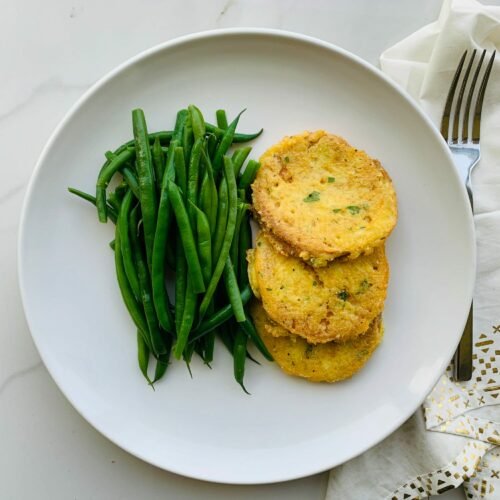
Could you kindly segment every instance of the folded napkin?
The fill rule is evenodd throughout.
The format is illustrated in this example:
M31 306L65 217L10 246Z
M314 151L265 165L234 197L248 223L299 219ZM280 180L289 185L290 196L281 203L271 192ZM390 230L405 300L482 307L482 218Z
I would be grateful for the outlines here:
M331 471L326 498L333 500L388 499L417 499L439 494L454 488L463 487L467 498L500 499L500 358L500 57L497 57L490 78L483 107L481 131L481 161L474 171L472 181L474 194L476 231L478 255L478 271L474 302L474 370L471 382L459 383L453 381L451 366L441 377L421 409L398 430L381 443L357 458ZM500 7L486 6L474 0L445 0L438 20L423 28L383 53L380 60L382 70L408 92L438 126L452 77L462 53L467 49L500 50Z

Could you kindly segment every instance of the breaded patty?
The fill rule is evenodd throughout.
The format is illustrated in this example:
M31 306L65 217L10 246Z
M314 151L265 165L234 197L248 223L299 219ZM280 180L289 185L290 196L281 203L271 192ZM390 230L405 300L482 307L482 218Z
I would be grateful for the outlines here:
M349 378L364 366L382 340L383 330L380 316L373 320L365 334L345 343L332 342L316 345L310 344L302 338L292 334L280 326L274 324L267 315L260 302L256 301L251 305L251 313L260 336L282 370L291 375L302 377L314 382L333 382Z
M287 137L266 151L261 158L261 167L252 186L254 209L262 225L284 243L282 249L307 261L314 266L321 266L340 256L355 258L381 245L395 226L397 218L396 196L391 180L379 161L371 158L363 151L353 148L342 138L320 130Z
M282 255L269 243L267 233L262 231L257 237L255 248L249 252L249 274L250 282L256 296L261 299L266 312L274 321L293 333L303 337L313 344L328 342L332 340L344 341L362 334L368 329L370 323L382 312L388 283L389 269L383 246L376 248L370 255L363 255L354 260L338 260L319 268L313 268L299 258Z

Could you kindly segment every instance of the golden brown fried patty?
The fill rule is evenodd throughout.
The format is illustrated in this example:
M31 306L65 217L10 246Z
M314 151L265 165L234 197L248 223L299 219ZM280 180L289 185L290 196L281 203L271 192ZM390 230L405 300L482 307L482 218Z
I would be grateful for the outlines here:
M312 343L322 343L334 340L344 341L362 334L368 329L370 323L382 312L388 283L389 269L383 246L377 248L369 255L363 255L354 260L334 261L324 267L313 268L300 259L283 255L276 251L269 242L267 233L261 232L257 237L255 248L249 252L249 272L250 282L256 296L261 299L266 312L274 321L293 333L303 337Z
M383 338L383 330L380 316L373 321L366 333L348 342L342 343L331 342L318 345L309 344L302 338L294 335L271 321L260 302L256 301L251 305L251 313L259 334L278 365L288 374L302 377L315 382L333 382L349 378L363 367Z
M266 151L261 158L261 167L252 186L254 209L262 225L284 243L281 248L290 254L300 257L315 266L320 266L340 256L356 257L381 245L396 224L397 216L396 196L391 180L379 162L369 157L365 152L352 148L343 138L321 131L315 131L288 137Z

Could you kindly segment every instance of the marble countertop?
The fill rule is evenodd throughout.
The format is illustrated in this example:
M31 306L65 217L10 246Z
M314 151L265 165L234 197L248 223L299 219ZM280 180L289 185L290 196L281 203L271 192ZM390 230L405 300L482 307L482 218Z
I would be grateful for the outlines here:
M79 0L69 1L3 0L1 9L4 22L0 35L0 58L2 62L0 102L0 153L3 179L0 186L0 299L2 307L0 338L0 499L124 499L128 498L243 499L323 499L327 474L285 483L248 487L216 485L188 479L157 469L124 452L99 434L80 417L60 392L42 364L30 336L23 312L17 283L16 256L19 217L26 186L44 143L69 108L97 79L120 63L141 51L166 40L188 33L219 28L242 26L272 27L305 33L335 43L376 65L381 51L435 18L440 10L440 0L272 0L215 0L209 1L177 0ZM448 498L464 498L455 491Z

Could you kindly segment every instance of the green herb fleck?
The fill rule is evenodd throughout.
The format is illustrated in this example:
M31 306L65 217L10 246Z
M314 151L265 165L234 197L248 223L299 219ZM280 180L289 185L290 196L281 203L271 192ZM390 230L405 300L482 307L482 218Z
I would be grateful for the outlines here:
M288 156L285 156L284 159L285 162L288 163L289 163L290 160Z
M367 290L373 286L373 284L367 281L369 280L365 279L364 280L360 282L358 294L366 292Z
M351 205L346 207L349 212L353 215L359 214L360 210L361 210L359 206L355 206Z
M343 290L339 292L338 291L337 296L338 298L343 301L347 301L348 297L349 299L349 293L345 290Z
M332 210L334 212L332 213L337 213L341 212L342 209L338 208L336 208Z
M328 182L329 183L334 183L335 181L335 177L329 177L327 178Z
M313 281L312 284L313 286L317 286L317 281Z
M266 288L267 291L272 291L272 288Z
M369 355L369 351L367 349L363 349L360 351L358 351L356 355L358 359L362 359Z
M309 359L313 351L314 347L313 345L309 344L308 344L305 350L305 357Z
M315 202L320 200L320 193L317 191L313 191L304 198L303 201L308 203L309 202Z

